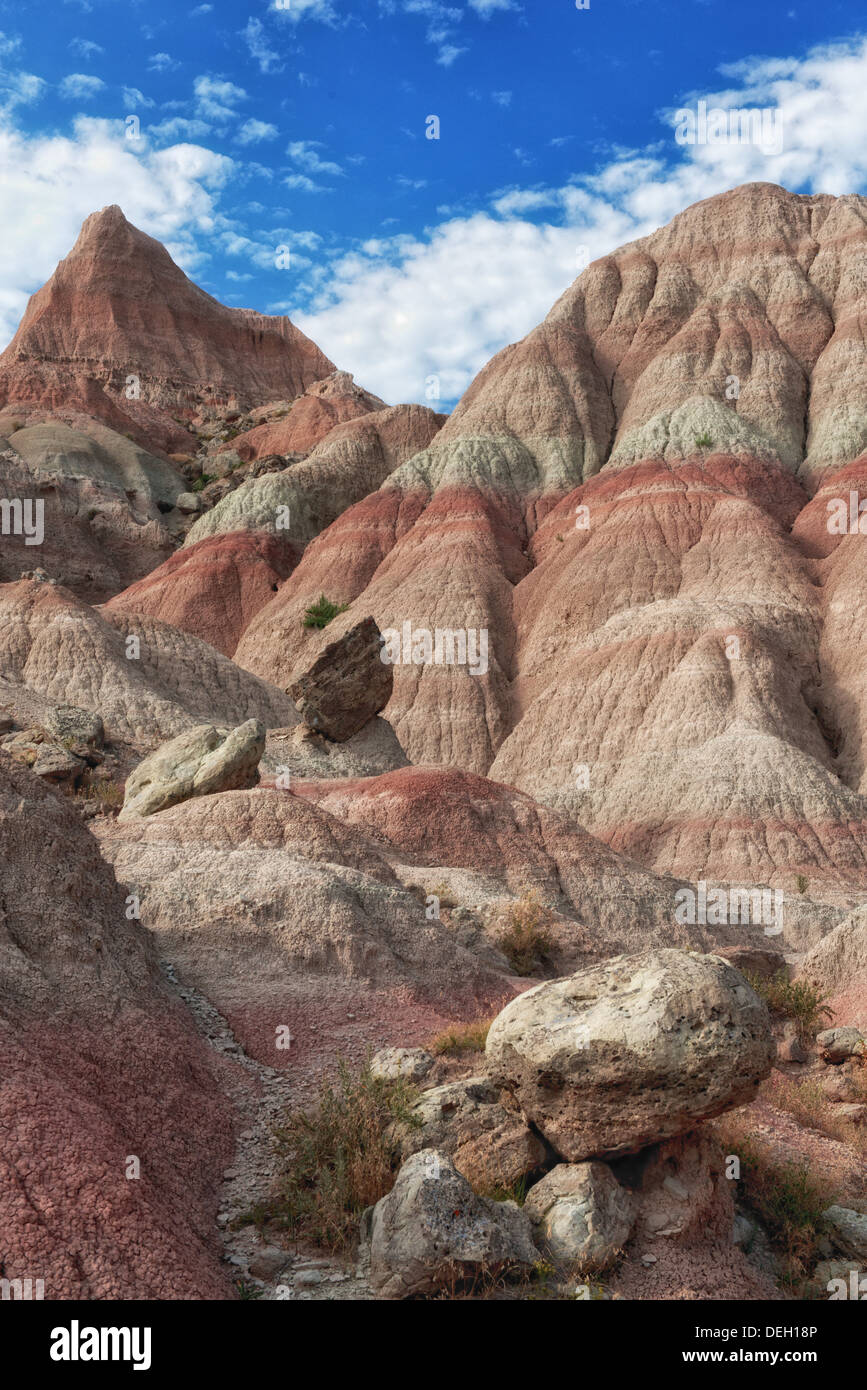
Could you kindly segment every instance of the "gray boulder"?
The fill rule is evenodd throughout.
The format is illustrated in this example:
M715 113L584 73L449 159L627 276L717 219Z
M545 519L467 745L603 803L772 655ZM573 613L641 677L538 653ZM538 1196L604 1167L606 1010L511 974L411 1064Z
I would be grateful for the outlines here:
M523 1112L560 1155L570 1162L626 1154L693 1129L699 1121L751 1101L774 1062L775 1048L767 1009L739 972L721 958L673 949L659 949L617 957L564 979L543 983L512 1000L493 1022L486 1043L486 1067L494 1083L512 1094Z
M229 790L250 788L259 782L258 767L265 747L265 727L259 720L251 719L231 730L202 725L187 730L161 746L134 769L127 781L124 802L119 819L124 820L150 815L190 798Z
M372 1289L385 1299L403 1299L449 1291L483 1275L495 1276L512 1267L529 1269L538 1260L528 1216L513 1202L497 1202L476 1195L447 1154L429 1148L410 1157L401 1168L393 1190L376 1204L370 1219L370 1282Z
M635 1204L632 1195L618 1183L607 1164L596 1162L573 1165L560 1164L529 1190L524 1209L536 1229L536 1242L559 1264L575 1265L584 1270L600 1270L609 1265L630 1237L635 1215Z

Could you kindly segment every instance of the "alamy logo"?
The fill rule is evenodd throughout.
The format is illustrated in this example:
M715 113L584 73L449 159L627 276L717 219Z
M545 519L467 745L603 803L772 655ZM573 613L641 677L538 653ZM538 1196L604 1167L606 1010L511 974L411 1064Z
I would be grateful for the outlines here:
M44 500L12 498L0 498L0 534L6 536L11 535L24 536L26 545L42 545L44 538Z
M867 534L867 499L861 501L856 491L849 491L848 500L841 498L829 499L826 505L828 513L827 526L828 533L834 535L859 534Z
M829 1301L862 1301L867 1300L867 1277L861 1277L861 1270L850 1269L848 1285L844 1278L834 1278L828 1281L826 1288L829 1294Z
M682 925L704 925L743 924L762 925L765 936L777 936L783 931L784 894L782 890L733 888L728 890L721 888L708 889L706 881L698 881L697 889L683 888L676 892L675 922Z
M28 1301L39 1300L44 1300L45 1286L43 1279L13 1279L1 1278L0 1283L0 1300Z
M782 114L778 108L708 108L707 102L702 100L697 103L696 109L682 108L675 113L675 140L680 145L712 145L751 144L759 147L767 153L781 153L783 148Z
M151 1327L81 1327L78 1320L72 1320L69 1327L58 1326L51 1330L50 1358L55 1361L124 1361L133 1363L133 1370L149 1370L151 1363Z
M433 633L425 628L413 629L412 622L403 622L402 630L386 629L382 634L383 646L379 656L384 664L405 664L466 665L473 676L485 675L488 669L488 629L435 629Z

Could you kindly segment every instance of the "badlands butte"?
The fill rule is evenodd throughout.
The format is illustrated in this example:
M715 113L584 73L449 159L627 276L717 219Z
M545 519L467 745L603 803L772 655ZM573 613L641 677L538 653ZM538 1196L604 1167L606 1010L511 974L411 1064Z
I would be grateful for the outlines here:
M688 208L665 227L589 265L535 330L486 365L450 416L371 395L287 320L219 305L114 206L92 214L0 357L0 1027L0 1278L60 1299L846 1298L867 1274L867 549L867 238L867 198L799 195L752 183ZM320 1100L344 1063L349 1098L341 1121Z

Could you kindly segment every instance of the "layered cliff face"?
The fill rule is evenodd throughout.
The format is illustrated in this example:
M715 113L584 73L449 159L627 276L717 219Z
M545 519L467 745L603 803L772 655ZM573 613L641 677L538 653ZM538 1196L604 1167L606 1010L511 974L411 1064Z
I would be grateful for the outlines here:
M188 421L204 408L232 405L247 408L273 400L296 397L334 371L334 364L287 319L223 306L186 277L161 244L130 224L116 205L87 217L75 246L43 288L32 297L16 335L0 358L0 402L67 411L74 407L117 428L120 417L135 434L143 432L159 447L188 443L176 420Z
M315 540L288 581L249 626L236 651L237 662L279 684L292 679L323 640L300 627L302 609L322 588L351 607L329 630L328 640L369 611L383 629L409 630L388 713L410 758L488 772L576 815L590 830L658 869L689 874L865 876L865 807L837 761L828 677L858 687L844 618L824 623L823 581L795 524L819 483L831 493L867 443L867 356L863 328L867 200L856 197L802 197L762 184L746 186L688 209L668 226L589 267L531 334L487 365L431 447L409 461ZM486 667L425 660L423 633L441 629L488 634ZM863 562L857 540L846 544L856 575ZM824 534L822 511L811 526Z

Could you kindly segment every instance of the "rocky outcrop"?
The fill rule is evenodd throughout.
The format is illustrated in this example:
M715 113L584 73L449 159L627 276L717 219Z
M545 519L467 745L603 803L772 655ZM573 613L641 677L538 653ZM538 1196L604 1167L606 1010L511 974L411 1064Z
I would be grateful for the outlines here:
M259 782L258 766L265 747L265 727L260 721L252 719L234 729L218 729L210 725L197 726L184 732L160 747L140 764L127 779L124 802L119 819L149 816L191 798L251 787Z
M457 1169L477 1191L488 1193L512 1189L541 1166L546 1157L545 1147L517 1113L502 1106L498 1091L485 1076L475 1076L428 1089L409 1107L407 1120L395 1127L395 1138L404 1157L423 1149L436 1149L451 1155Z
M392 666L383 661L383 637L372 618L366 618L335 642L328 645L310 669L291 686L289 692L304 723L311 729L337 742L345 742L358 732L386 706L392 692L393 674Z
M537 1258L528 1218L514 1202L497 1202L477 1196L446 1154L427 1148L405 1161L391 1192L377 1203L369 1219L370 1285L384 1299L400 1299L454 1292L480 1278L493 1277L508 1269L529 1269Z
M664 949L621 957L564 979L543 984L514 999L492 1023L486 1042L486 1066L491 1079L510 1093L530 1121L562 1157L571 1162L628 1153L692 1129L699 1121L751 1100L773 1064L775 1052L767 1010L740 974L720 958Z
M230 658L241 635L258 610L267 603L291 571L298 557L291 544L275 534L238 531L208 536L190 547L182 548L151 573L110 600L105 608L111 613L150 616L203 640Z
M344 371L335 371L328 377L309 386L282 415L241 434L224 447L234 449L244 462L272 454L309 453L335 426L374 412L387 409L385 402L356 385L351 374Z
M32 297L17 333L0 358L0 402L77 409L168 450L188 447L191 438L173 417L189 420L202 409L222 405L252 406L283 397L294 398L335 370L333 364L285 317L272 318L249 310L225 307L190 281L160 243L131 225L115 205L87 217L76 244L44 287Z
M530 1189L523 1208L534 1224L536 1242L556 1263L579 1268L583 1271L602 1270L614 1261L630 1237L635 1218L635 1203L632 1195L617 1182L609 1167L602 1163L558 1164L539 1182Z

